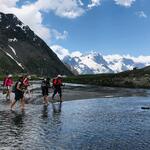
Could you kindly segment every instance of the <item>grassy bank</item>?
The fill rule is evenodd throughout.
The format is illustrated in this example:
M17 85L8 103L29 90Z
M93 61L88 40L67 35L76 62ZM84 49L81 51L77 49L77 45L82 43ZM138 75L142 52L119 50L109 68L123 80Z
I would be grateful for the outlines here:
M101 86L118 87L136 88L150 88L150 66L142 69L135 69L131 71L127 71L119 73L103 74L89 75L85 75L71 76L63 78L64 82L72 83L85 84L97 85ZM31 77L32 80L38 80L42 78L36 75L31 75L32 79ZM17 80L20 75L17 74L16 76L14 73L13 77L14 81ZM0 76L0 80L3 80L4 76L4 75L1 74Z
M72 83L87 84L91 84L103 86L120 87L137 88L150 88L150 68L147 68L147 67L143 69L138 69L130 71L127 71L115 74L106 74L88 75L83 75L68 77L63 80L66 82Z

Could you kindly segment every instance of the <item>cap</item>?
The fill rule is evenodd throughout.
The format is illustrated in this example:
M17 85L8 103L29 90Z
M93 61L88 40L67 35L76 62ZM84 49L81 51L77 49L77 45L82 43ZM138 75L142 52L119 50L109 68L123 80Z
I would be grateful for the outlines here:
M8 78L12 77L11 73L10 75L9 73Z
M62 76L61 75L57 75L57 78L62 78Z
M31 76L29 75L26 77L29 79L31 79Z

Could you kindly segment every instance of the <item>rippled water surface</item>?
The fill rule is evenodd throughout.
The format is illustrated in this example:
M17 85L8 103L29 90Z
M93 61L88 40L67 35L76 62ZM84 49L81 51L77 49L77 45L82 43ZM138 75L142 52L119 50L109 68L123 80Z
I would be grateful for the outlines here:
M144 106L150 106L150 98L146 97L134 97L130 98L126 97L127 98L112 98L106 99L106 98L87 100L63 102L61 112L54 112L53 109L54 107L58 109L59 105L55 103L53 108L51 104L47 107L44 107L42 104L38 105L31 104L27 104L25 112L21 112L18 108L13 112L9 110L9 106L5 104L1 103L0 106L0 149L13 150L23 149L26 150L44 150L48 149L53 150L99 150L103 149L120 150L141 150L150 149L150 110L142 110L141 107Z

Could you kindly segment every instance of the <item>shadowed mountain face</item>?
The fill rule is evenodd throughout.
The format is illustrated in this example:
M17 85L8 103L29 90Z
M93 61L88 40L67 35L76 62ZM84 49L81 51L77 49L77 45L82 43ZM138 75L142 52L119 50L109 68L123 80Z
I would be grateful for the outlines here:
M17 17L12 14L6 14L0 13L0 72L4 73L5 72L17 73L22 72L28 72L33 74L44 75L52 75L61 74L70 75L72 74L68 68L61 62L57 56L47 45L44 41L40 38L27 26L22 23Z

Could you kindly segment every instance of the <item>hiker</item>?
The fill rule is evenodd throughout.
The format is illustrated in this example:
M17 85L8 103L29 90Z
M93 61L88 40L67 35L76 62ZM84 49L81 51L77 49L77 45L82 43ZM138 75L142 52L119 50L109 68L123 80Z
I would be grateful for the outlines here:
M19 102L20 100L20 107L23 112L25 103L24 98L24 93L25 89L23 83L23 77L20 77L18 81L16 82L15 87L14 94L15 92L15 98L13 102L12 100L11 107L11 111L18 100Z
M54 78L52 82L53 82L53 87L54 91L52 96L52 100L54 100L54 96L58 93L60 98L60 102L62 102L62 91L61 87L63 86L62 81L62 77L63 76L59 75L55 78Z
M43 97L43 101L44 105L46 105L47 107L48 103L48 99L50 84L50 78L44 78L41 84L41 88Z
M31 77L30 75L25 75L23 80L23 84L25 88L25 94L29 93L28 94L30 99L31 97L31 93L29 89L30 83L30 81L28 81L32 78Z
M11 96L13 82L12 76L10 73L9 75L5 77L3 83L3 87L7 89L4 90L6 90L6 100L10 100L11 99L10 94ZM4 92L3 90L3 94L5 94Z

